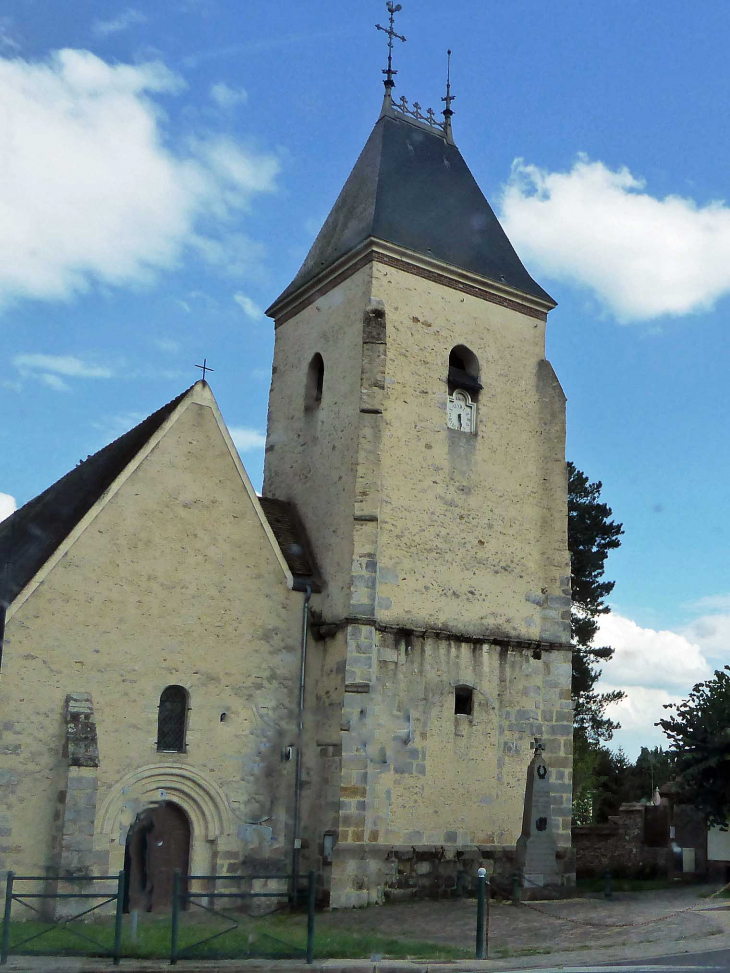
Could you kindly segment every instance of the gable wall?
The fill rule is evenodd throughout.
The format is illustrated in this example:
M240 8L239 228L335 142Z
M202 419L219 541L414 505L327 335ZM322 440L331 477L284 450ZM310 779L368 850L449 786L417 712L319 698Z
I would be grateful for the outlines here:
M281 763L281 747L295 742L301 595L288 590L283 572L242 483L210 408L192 403L9 622L0 691L3 731L0 770L4 801L2 866L33 873L52 860L61 814L57 793L64 787L65 761L61 759L64 699L69 692L90 692L94 701L100 755L98 809L125 775L145 765L190 767L222 788L226 798L224 854L233 862L242 852L264 857L287 848L285 812L294 788L293 763ZM190 692L190 706L187 754L157 754L157 709L160 692L167 684L181 684ZM115 824L123 830L95 838L97 869L122 868L120 838L138 810L132 801ZM263 829L244 825L267 819Z

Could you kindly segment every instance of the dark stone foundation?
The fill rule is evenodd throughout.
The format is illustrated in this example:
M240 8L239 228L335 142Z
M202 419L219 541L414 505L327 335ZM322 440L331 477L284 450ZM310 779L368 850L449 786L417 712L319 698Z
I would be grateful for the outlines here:
M409 898L437 898L476 895L478 868L486 868L494 894L511 898L514 875L519 872L516 845L469 846L340 844L335 849L332 874L333 890L331 905L335 908L348 908ZM571 848L558 848L557 862L561 875L561 884L537 888L528 886L520 890L523 899L560 898L573 893L575 882L575 858Z

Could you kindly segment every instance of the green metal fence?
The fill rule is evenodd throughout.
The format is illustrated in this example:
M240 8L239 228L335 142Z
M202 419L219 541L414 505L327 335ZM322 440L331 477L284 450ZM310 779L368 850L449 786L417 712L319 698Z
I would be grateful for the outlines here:
M9 871L7 877L2 936L0 947L0 965L5 965L9 955L34 952L27 947L55 930L62 930L92 946L95 955L111 956L115 965L119 965L121 954L122 924L125 878L123 871L114 876L60 876L56 877L16 875L13 871ZM114 903L115 914L113 946L99 941L73 927L72 923L88 916L104 906ZM16 903L33 912L46 927L11 943L11 922L13 918L13 907ZM49 918L34 904L44 900L80 900L86 903L93 898L100 901L69 917ZM76 884L88 885L100 882L116 882L116 891L94 892L85 891L53 892L46 890L49 884L71 885ZM30 883L31 889L41 887L41 891L18 891L17 883ZM56 945L48 949L49 953L70 953L69 949ZM80 947L76 952L82 953Z
M182 958L188 958L191 952L205 946L204 956L211 957L210 944L226 935L253 927L256 938L271 941L275 945L267 950L256 947L253 951L249 940L244 951L240 939L236 947L225 952L226 957L244 958L253 956L274 958L306 957L306 963L311 964L314 958L314 943L316 888L316 872L308 872L306 890L307 918L307 932L306 947L289 943L264 931L255 929L255 922L262 916L246 915L239 911L233 914L228 910L207 903L211 900L239 908L248 900L274 898L296 905L303 891L292 875L182 875L177 869L174 876L170 954L170 962L173 966ZM191 906L227 923L226 927L215 933L181 946L181 930L185 927L186 906ZM218 890L228 882L253 882L257 880L273 880L287 882L293 891L228 891ZM212 886L212 891L188 891L191 882L206 882Z

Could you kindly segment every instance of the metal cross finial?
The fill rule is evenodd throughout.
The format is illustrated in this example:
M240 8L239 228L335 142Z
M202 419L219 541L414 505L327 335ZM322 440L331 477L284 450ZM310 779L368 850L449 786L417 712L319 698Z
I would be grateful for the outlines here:
M534 741L534 748L535 752L540 752L546 750L542 743L541 738L535 736Z
M202 370L202 380L205 381L206 379L206 372L213 372L214 370L207 365L207 358L204 358L203 365L196 364L196 366Z
M394 4L392 0L388 0L386 6L389 13L389 28L382 27L380 24L376 24L376 28L386 33L389 37L388 46L389 51L388 58L388 67L381 72L387 76L384 82L387 93L396 85L392 77L398 72L392 69L393 38L398 38L403 42L407 41L405 37L394 31L394 15L402 9L401 4Z

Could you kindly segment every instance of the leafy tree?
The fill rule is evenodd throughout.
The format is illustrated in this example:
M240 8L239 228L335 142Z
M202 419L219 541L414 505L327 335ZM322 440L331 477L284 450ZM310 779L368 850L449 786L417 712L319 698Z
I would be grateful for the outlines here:
M653 750L643 747L635 763L631 762L620 747L615 753L604 746L592 744L582 735L577 735L574 759L574 778L579 782L574 792L574 804L573 815L576 824L601 823L616 813L624 802L650 802L655 787L659 787L671 779L673 772L673 760L670 754L657 746Z
M627 782L626 800L637 801L644 799L652 799L654 790L671 780L675 772L673 755L657 746L652 749L642 747L635 763L629 770Z
M603 781L598 772L598 763L600 755L600 748L590 744L584 735L576 734L574 740L573 763L573 800L572 805L573 823L577 825L588 825L594 823L596 814L599 792Z
M598 627L599 616L611 611L605 600L613 589L615 582L603 580L606 559L611 550L619 547L624 526L611 520L612 509L600 499L602 482L590 482L586 475L569 462L568 517L568 541L571 559L572 602L571 623L573 650L573 697L575 704L574 724L577 737L584 736L588 743L596 746L602 741L610 740L618 725L606 715L606 706L623 698L625 694L618 690L607 693L597 693L595 686L602 673L596 662L610 660L614 653L612 647L594 647L593 643Z
M707 815L709 824L725 825L730 819L730 675L730 666L725 666L723 670L716 670L713 678L695 685L686 700L678 704L667 704L664 708L673 711L668 717L658 722L670 741L670 750L687 799Z

